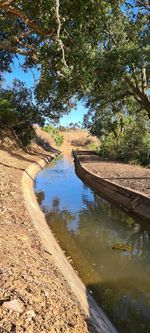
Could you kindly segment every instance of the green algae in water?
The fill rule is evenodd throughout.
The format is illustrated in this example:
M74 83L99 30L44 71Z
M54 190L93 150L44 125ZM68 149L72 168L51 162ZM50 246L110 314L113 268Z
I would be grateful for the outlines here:
M113 243L112 249L114 250L118 250L131 252L133 249L133 248L130 244L120 243L115 243L114 245Z

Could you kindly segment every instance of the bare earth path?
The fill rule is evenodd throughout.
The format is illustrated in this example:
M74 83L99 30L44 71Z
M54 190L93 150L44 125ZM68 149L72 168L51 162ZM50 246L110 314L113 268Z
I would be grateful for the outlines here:
M111 161L103 160L98 156L94 155L84 155L84 154L80 156L80 162L81 160L83 166L100 177L110 180L110 181L120 185L120 186L127 187L140 192L148 196L150 196L150 169L144 168L139 166L135 166Z
M28 154L19 149L14 140L1 140L2 146L0 153L0 173L1 177L0 188L1 199L0 200L1 217L0 224L0 332L5 333L10 332L15 333L52 333L57 332L72 333L83 333L92 332L88 326L86 319L68 285L59 271L55 266L52 256L45 252L38 235L33 226L27 211L25 207L21 185L22 172L27 166L40 158L46 152L34 145L33 154Z

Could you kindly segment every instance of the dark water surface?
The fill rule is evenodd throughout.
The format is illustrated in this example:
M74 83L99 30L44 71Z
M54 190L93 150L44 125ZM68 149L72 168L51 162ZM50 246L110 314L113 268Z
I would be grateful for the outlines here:
M99 196L88 187L75 175L73 162L70 155L64 157L58 158L45 169L38 174L35 181L35 191L37 195L39 203L46 216L47 222L59 241L61 246L72 259L73 265L76 269L84 282L97 301L117 327L121 333L150 333L150 224L144 221L140 218L134 218L128 215L111 203L105 200ZM124 251L111 248L116 243L128 244L128 249Z

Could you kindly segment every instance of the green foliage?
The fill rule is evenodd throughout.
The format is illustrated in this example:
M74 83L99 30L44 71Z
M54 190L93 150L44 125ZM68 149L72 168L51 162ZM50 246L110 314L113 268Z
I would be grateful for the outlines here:
M45 126L41 129L44 131L50 134L54 140L56 145L57 146L59 147L63 144L64 138L62 134L61 136L59 130L50 125L46 125L48 126Z
M33 102L32 93L25 87L23 83L19 81L15 81L12 89L8 90L0 89L0 128L7 128L15 130L16 133L22 142L25 146L30 143L31 139L33 138L35 133L33 127L33 123L38 123L43 124L42 116L40 112Z
M92 73L92 63L100 36L101 21L104 21L105 13L110 9L110 4L103 0L99 3L95 0L84 1L68 0L63 3L60 2L59 11L59 16L57 13L56 2L52 0L37 0L31 1L27 0L21 1L19 0L8 3L4 2L0 3L0 55L2 60L1 67L1 71L11 70L11 65L13 61L13 55L23 54L24 58L23 69L36 68L40 73L40 77L34 88L38 102L46 116L51 118L51 114L57 119L64 113L69 112L73 105L72 97L80 98L79 93L84 91L90 85ZM60 28L60 37L58 34Z
M136 113L136 105L131 99L128 105L115 104L115 112L112 105L108 108L100 111L93 114L89 113L85 118L85 125L88 127L92 134L96 135L101 140L100 153L103 157L106 157L110 159L133 163L133 164L150 165L150 121L145 111Z
M145 166L150 164L150 131L148 125L148 121L150 126L150 121L147 120L140 116L137 116L136 119L132 116L128 116L125 120L123 130L118 137L115 135L115 131L108 133L103 139L100 151L100 154L105 157L116 160L116 159L120 160L134 164L140 164Z
M144 8L143 2L132 1L132 3L127 6L127 2L123 1L111 1L111 11L106 15L101 27L101 37L99 41L99 46L96 50L94 61L92 65L93 69L93 77L91 77L91 83L89 92L86 96L86 100L87 106L94 110L98 109L100 107L106 109L111 103L118 102L127 102L130 98L132 96L136 102L139 109L144 110L145 109L150 118L150 101L149 97L150 71L150 65L149 61L150 57L150 41L148 13L150 6Z
M1 94L0 99L0 128L7 127L11 124L11 126L16 123L17 119L17 114L12 105L11 101L8 98L7 100L7 96Z
M97 142L93 141L88 145L87 144L86 149L97 152L99 151L99 146L100 146Z
M149 84L150 80L150 46L149 23L148 15L150 8L147 1L101 0L79 0L67 0L56 9L56 2L52 0L23 1L0 1L0 72L10 71L15 56L22 53L24 61L22 66L24 70L35 68L39 71L40 76L34 87L34 99L37 104L38 108L31 102L32 98L28 101L24 88L22 92L17 92L19 99L11 97L11 106L2 95L1 104L5 103L6 112L1 123L6 126L10 118L12 123L17 122L16 128L31 128L33 123L40 123L42 117L47 117L56 121L65 113L67 113L74 107L78 100L84 98L88 107L97 114L93 121L92 132L103 140L102 150L107 151L110 147L110 153L114 159L116 154L122 158L122 148L135 162L136 158L145 164L149 158L146 152L148 145L148 139L145 134L141 137L140 132L136 133L136 126L139 126L137 118L133 115L135 111L141 113L145 110L150 118ZM134 126L129 126L132 130L127 130L125 114L128 107L132 113ZM132 152L133 145L143 148L134 149L136 154ZM130 139L134 131L136 140ZM104 135L106 140L104 145ZM22 104L25 99L25 105ZM61 138L58 142L60 145Z

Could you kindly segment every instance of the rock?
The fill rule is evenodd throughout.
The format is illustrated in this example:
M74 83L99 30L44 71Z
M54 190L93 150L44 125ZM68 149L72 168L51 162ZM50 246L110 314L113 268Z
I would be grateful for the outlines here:
M2 305L2 307L6 310L10 310L18 313L22 313L24 311L24 307L22 303L19 301L15 299L10 301L5 301Z
M115 249L125 251L132 251L133 248L132 247L130 244L120 243L115 243L114 245L113 243L112 249L114 250Z
M33 311L35 310L28 310L26 313L27 316L29 320L30 320L36 316L35 312Z

